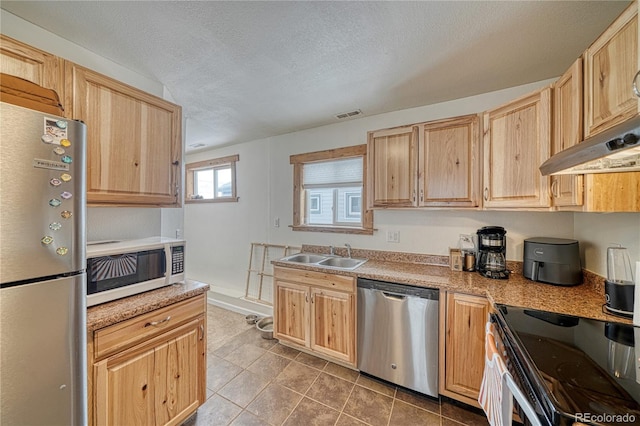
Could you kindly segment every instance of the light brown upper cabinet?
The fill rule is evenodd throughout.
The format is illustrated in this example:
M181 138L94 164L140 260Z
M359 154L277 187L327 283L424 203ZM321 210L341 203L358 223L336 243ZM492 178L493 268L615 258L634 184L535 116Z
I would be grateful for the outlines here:
M66 62L65 75L66 84L65 99L69 116L84 121L87 125L87 201L89 205L179 206L180 202L181 160L181 107L71 62Z
M540 174L539 165L549 158L551 143L551 87L546 87L489 111L484 113L484 164L483 195L485 208L526 208L551 207L549 192L549 178Z
M631 4L584 53L585 88L584 99L585 119L584 128L585 138L590 137L628 119L637 115L640 110L640 102L633 92L632 87L633 80L640 67L638 55L638 1Z
M638 52L640 35L638 21L638 2L634 1L603 33L584 53L584 137L589 138L640 113L640 99L633 93L633 80L640 69L640 56ZM585 211L606 212L640 212L640 171L619 173L593 174L585 175Z
M583 98L582 81L582 58L578 58L572 65L554 84L553 101L554 128L551 154L554 155L559 152L579 143L582 141L582 121L583 113L582 102ZM557 175L551 177L551 189L552 205L561 209L581 209L583 204L583 175Z
M55 90L59 96L61 103L64 97L64 80L63 76L64 68L64 63L63 59L20 42L4 35L0 34L0 72L19 77L37 84L46 88Z
M623 173L589 174L584 176L580 175L565 175L551 176L551 193L553 204L560 210L564 210L596 212L635 212L640 211L640 172L627 172ZM580 79L582 72L579 59L572 66L555 84L554 95L554 137L552 145L552 153L556 153L582 141L582 131L581 122L583 115L581 99L582 95Z
M369 132L367 149L369 165L368 170L368 179L370 194L370 207L477 207L479 203L478 191L479 175L479 118L476 114L406 126Z
M367 189L369 193L367 198L369 207L409 207L417 205L417 187L418 133L418 126L411 125L395 128L368 132L367 153L368 164L367 173L368 184Z
M479 202L480 162L479 128L480 120L478 114L425 123L421 127L421 137L419 143L419 206L466 207L477 207Z

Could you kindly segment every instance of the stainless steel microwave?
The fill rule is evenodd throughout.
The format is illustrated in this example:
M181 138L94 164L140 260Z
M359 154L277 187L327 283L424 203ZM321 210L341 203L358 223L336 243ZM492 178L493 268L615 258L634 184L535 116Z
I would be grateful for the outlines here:
M88 242L87 247L87 306L91 306L133 295L183 281L184 279L185 241L162 237L153 237L144 239L121 241L108 241Z

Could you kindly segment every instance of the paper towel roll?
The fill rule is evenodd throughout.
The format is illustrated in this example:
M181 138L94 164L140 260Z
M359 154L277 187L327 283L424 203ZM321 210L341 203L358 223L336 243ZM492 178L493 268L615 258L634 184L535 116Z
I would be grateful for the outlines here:
M634 305L633 324L636 326L640 326L640 261L636 261L636 265L635 280L636 282L634 292Z

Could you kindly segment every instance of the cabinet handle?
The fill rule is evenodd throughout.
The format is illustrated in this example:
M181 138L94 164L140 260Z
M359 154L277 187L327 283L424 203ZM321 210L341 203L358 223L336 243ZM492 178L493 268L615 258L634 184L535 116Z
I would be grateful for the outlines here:
M558 180L556 179L554 179L551 185L551 196L554 198L559 198L559 193L558 195L556 191L558 186Z
M163 323L168 322L171 318L171 316L168 316L164 319L159 321L154 321L146 323L144 327L153 326L157 326Z
M483 197L485 201L488 201L488 187L485 187L483 193L484 194Z
M315 301L315 295L314 293L311 297L311 303L314 303Z
M422 188L420 191L420 202L423 202L424 200L424 191Z
M638 86L638 78L640 75L640 71L638 71L634 77L633 82L633 90L636 96L639 97L640 97L640 90Z
M416 200L416 192L417 191L413 190L412 195L412 201L415 202Z
M308 294L309 293L305 294L305 302L307 303L309 302L309 298Z
M199 327L200 332L200 336L199 340L201 340L202 341L204 337L204 327L205 326L201 325Z

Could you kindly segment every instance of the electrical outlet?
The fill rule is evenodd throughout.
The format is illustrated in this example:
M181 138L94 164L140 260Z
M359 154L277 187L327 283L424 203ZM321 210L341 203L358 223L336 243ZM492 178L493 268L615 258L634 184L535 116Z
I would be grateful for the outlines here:
M387 231L387 242L398 243L399 243L399 238L400 234L399 231Z
M274 227L278 228L280 225L280 221L278 217L277 216L274 220Z

